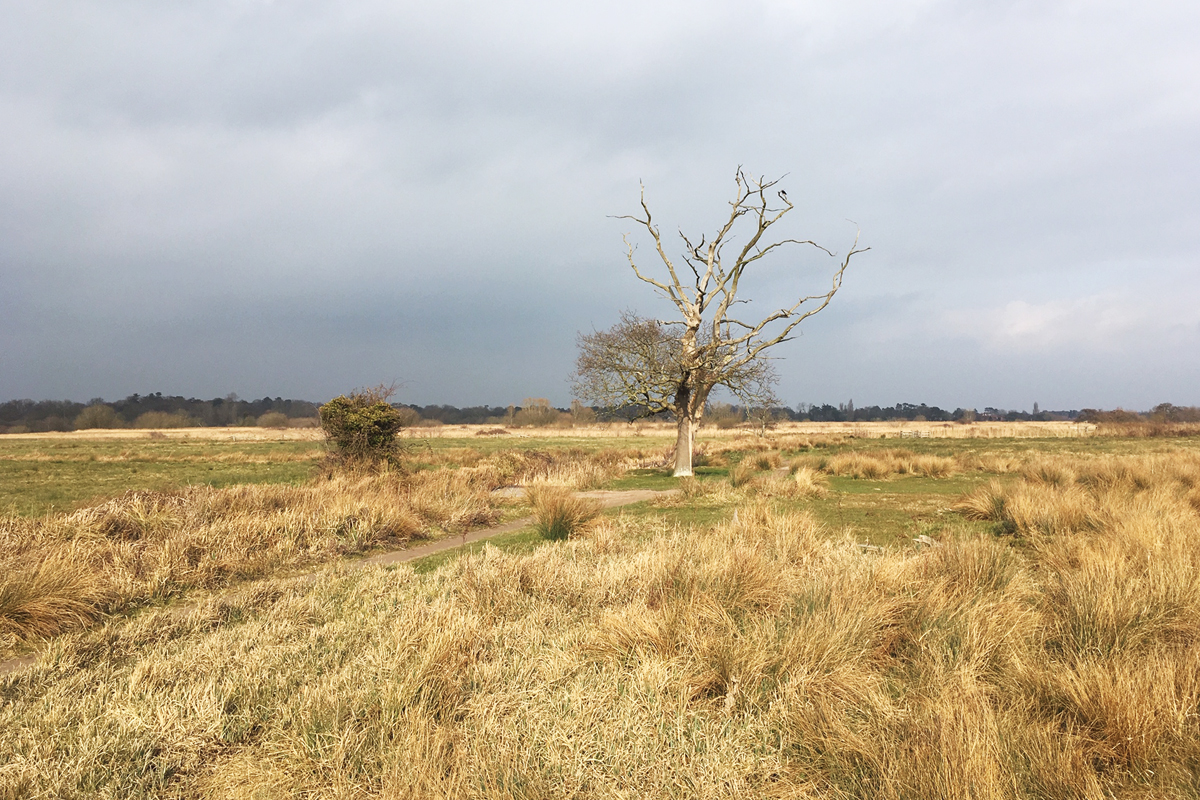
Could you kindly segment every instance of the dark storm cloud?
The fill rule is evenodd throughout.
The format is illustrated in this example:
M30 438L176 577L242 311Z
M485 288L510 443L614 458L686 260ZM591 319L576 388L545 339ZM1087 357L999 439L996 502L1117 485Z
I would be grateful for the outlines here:
M610 325L621 307L665 314L625 267L620 236L630 225L606 217L635 209L639 178L665 230L710 228L723 213L736 164L786 179L800 219L791 231L844 251L859 224L872 251L855 262L841 296L784 351L781 392L788 401L934 402L946 405L1098 405L1200 402L1199 174L1195 146L1200 130L1200 13L1193 4L1039 3L728 3L567 5L546 3L336 4L232 1L221 3L4 4L6 24L0 32L0 346L0 396L119 396L134 391L323 397L356 385L401 378L417 402L508 402L537 394L566 402L575 331ZM756 308L776 306L797 288L797 269L782 260L757 278ZM826 281L820 261L804 260L801 289Z

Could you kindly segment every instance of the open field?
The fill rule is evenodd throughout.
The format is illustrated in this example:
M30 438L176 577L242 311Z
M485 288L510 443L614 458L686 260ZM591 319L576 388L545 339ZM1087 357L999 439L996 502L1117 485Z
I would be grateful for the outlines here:
M298 484L316 473L324 454L319 429L192 428L155 431L133 430L93 430L64 433L10 434L0 436L0 512L34 516L56 510L66 512L131 489L159 491L191 483L219 487L248 483ZM408 429L403 435L416 453L465 448L484 452L566 446L587 451L635 446L652 455L673 444L674 430L668 423L613 423L582 428L506 429L489 426L447 426ZM770 432L771 439L811 436L830 439L904 439L911 444L946 438L1016 439L1093 437L1096 427L1069 423L980 423L968 425L912 422L881 423L787 423ZM701 448L742 441L754 436L746 430L703 428L697 438Z
M227 429L201 429L219 431L222 436L150 438L143 430L138 437L127 431L101 431L115 435L45 434L0 436L0 512L32 516L56 510L70 510L135 489L159 491L190 484L220 487L244 484L278 483L297 484L309 478L324 457L324 447L305 430L306 437L273 438L242 436Z
M677 482L662 471L671 430L607 436L435 436L411 450L408 471L346 476L328 473L312 440L0 438L0 464L96 464L92 477L136 463L161 466L162 488L125 494L119 482L107 500L63 512L11 515L0 521L0 632L4 653L41 652L34 666L0 677L0 797L792 797L979 798L1200 797L1200 441L1093 437L857 438L827 426L823 431L775 430L764 437L720 431L703 437L697 479ZM621 489L679 487L680 494L606 512L563 542L546 542L529 528L410 564L344 569L347 558L439 539L531 512L512 484ZM282 482L269 473L251 485L197 485L191 470L207 462L307 469Z
M859 438L1044 438L1089 436L1097 433L1097 425L1062 421L1040 422L987 422L955 423L898 420L875 422L780 422L770 430L777 434L809 434L853 436ZM150 431L139 429L96 429L67 432L4 434L0 441L72 441L139 440L150 438L221 441L321 441L322 435L318 428L282 428L197 427ZM674 424L667 422L638 421L633 423L613 422L574 427L510 428L493 425L440 425L404 429L403 436L414 439L488 437L492 435L517 439L566 439L623 438L644 436L669 437L674 435ZM708 426L701 429L700 437L710 439L736 438L747 433L746 427L720 429Z

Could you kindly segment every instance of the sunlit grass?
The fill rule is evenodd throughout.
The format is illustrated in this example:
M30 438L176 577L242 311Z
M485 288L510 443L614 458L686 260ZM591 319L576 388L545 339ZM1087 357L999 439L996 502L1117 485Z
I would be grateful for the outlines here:
M314 480L297 487L194 488L36 520L8 518L0 606L10 634L52 638L36 667L0 680L0 796L239 797L747 797L962 798L1194 797L1200 760L1200 456L1188 442L1048 442L886 443L848 440L814 447L767 439L713 455L724 462L683 483L642 460L662 454L636 447L494 449L463 444L422 453L420 472ZM443 536L499 516L531 513L519 498L500 506L489 489L516 484L555 488L680 488L680 493L606 513L562 541L545 542L532 527L399 567L328 572L309 585L284 577L297 558L360 551L409 513ZM265 577L217 594L188 615L150 608L135 616L103 616L116 587L196 579L225 564ZM272 549L283 532L324 531L305 552ZM121 569L79 570L77 560Z
M0 774L12 793L51 796L108 792L127 797L293 796L498 797L676 797L746 797L963 798L1189 797L1200 765L1200 550L1186 464L1166 483L1139 490L1133 463L1124 482L1084 489L1107 517L1074 529L1018 528L1033 546L987 535L944 536L939 545L866 551L804 512L778 507L779 499L744 494L724 522L683 526L649 512L610 514L580 538L539 544L514 534L514 553L486 545L433 565L329 574L312 586L269 580L211 601L184 618L159 612L58 639L38 667L0 682ZM693 504L739 490L725 484L692 491ZM1005 492L1065 491L1017 477Z

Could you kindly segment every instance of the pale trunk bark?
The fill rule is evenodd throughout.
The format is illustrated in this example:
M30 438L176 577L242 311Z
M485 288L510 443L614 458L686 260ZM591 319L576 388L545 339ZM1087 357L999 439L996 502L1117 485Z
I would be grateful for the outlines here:
M693 456L694 428L693 423L689 415L681 412L678 416L674 477L684 477L693 476Z
M695 412L696 392L700 387L695 384L697 357L696 341L700 320L698 315L688 316L688 324L681 339L682 379L674 397L674 408L677 418L677 438L674 477L693 477L693 450L695 422L700 417ZM702 398L699 406L703 408Z

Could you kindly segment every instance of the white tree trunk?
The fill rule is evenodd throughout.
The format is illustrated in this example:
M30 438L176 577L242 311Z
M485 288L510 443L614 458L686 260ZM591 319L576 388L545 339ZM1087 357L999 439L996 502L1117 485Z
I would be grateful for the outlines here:
M693 463L694 424L691 418L685 413L680 413L678 417L674 477L688 477L693 476Z

